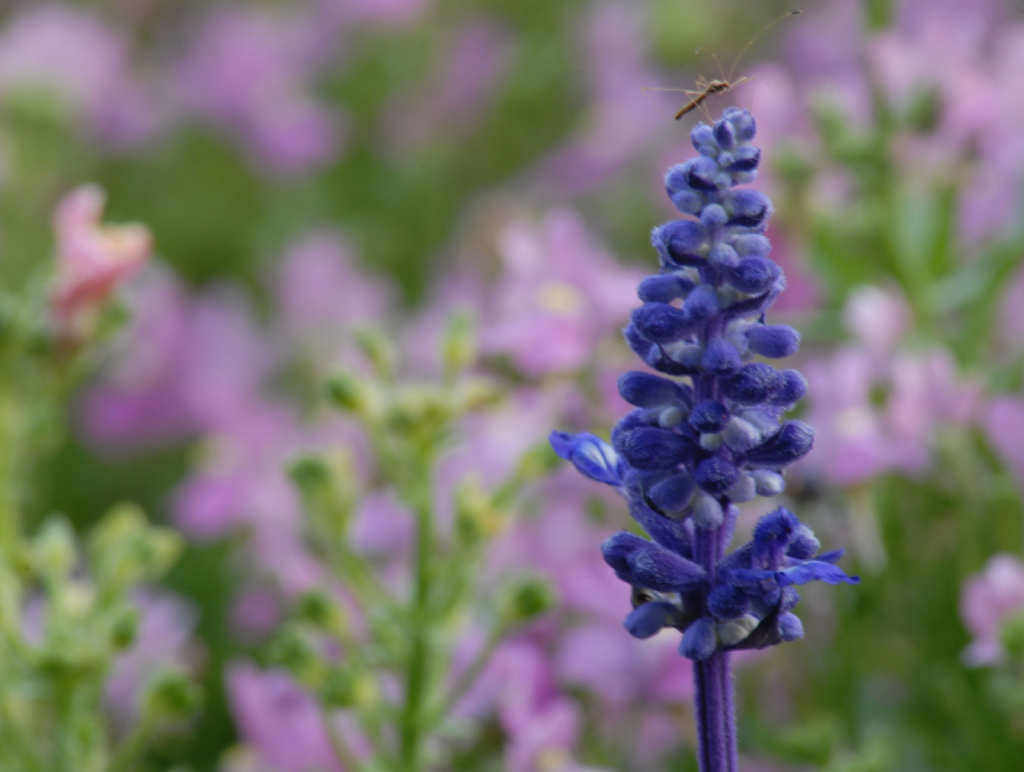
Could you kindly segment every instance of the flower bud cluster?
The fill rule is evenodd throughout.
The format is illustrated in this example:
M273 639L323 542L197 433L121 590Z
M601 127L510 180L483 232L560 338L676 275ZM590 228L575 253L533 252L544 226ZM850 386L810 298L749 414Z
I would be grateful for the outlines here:
M808 384L797 370L781 370L753 358L780 359L796 352L801 338L791 326L766 324L765 314L786 285L782 270L768 257L772 246L764 234L773 208L764 194L735 186L755 180L761 151L750 144L757 128L749 112L730 107L712 127L700 123L690 134L699 156L669 170L664 180L669 197L686 217L656 227L651 238L660 258L660 272L643 280L637 290L641 301L624 333L629 345L654 372L632 371L620 377L620 395L636 408L616 425L609 444L591 434L552 433L554 449L591 479L616 486L628 500L631 513L654 542L623 532L605 542L604 557L620 578L634 586L634 610L625 621L630 634L646 638L667 625L684 631L681 652L701 661L717 650L758 648L802 636L802 625L790 612L799 597L792 585L814 580L855 582L833 564L841 552L813 559L819 545L810 530L782 507L760 519L753 542L725 557L737 513L735 503L784 491L783 469L810 451L815 433L808 425L784 416L805 393Z

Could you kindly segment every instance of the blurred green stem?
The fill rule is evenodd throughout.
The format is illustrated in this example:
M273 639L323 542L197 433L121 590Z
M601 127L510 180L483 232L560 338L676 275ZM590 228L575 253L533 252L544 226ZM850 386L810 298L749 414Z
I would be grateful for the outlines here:
M415 582L410 613L410 645L406 671L405 705L400 718L400 739L399 768L405 772L418 772L421 768L422 736L424 707L426 703L430 658L430 608L432 571L431 560L435 547L430 473L432 467L429 454L423 453L417 460L415 472L410 482L409 501L414 510L416 521L415 546Z

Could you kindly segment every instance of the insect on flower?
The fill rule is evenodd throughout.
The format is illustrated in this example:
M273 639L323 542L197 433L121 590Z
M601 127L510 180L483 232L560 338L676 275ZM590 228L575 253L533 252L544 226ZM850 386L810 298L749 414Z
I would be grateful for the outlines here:
M712 55L719 67L721 78L708 81L702 77L698 78L695 90L683 89L682 92L690 99L677 113L674 117L677 121L692 111L698 108L711 96L723 94L752 79L743 77L736 81L732 80L740 59L759 37L770 28L781 21L791 16L802 14L802 10L795 10L787 13L768 24L747 43L736 58L728 76L724 74L716 56ZM680 89L644 89L651 90L677 91Z

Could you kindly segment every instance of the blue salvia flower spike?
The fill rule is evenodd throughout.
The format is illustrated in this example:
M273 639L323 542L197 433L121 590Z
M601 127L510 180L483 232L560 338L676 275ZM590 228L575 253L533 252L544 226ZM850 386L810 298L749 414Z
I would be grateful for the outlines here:
M587 477L616 487L628 502L630 514L654 541L625 532L613 536L601 547L607 564L633 588L634 608L624 621L627 632L643 639L666 627L681 631L680 653L693 660L700 772L739 772L729 651L762 648L803 637L803 626L793 610L800 598L793 586L815 581L836 584L859 582L836 565L843 551L817 555L821 545L810 529L782 506L760 518L751 541L726 555L738 512L735 503L781 493L785 487L784 469L811 451L815 432L804 423L784 416L807 391L807 382L797 370L781 370L753 358L782 359L798 351L801 336L791 326L769 324L764 316L786 285L783 271L770 259L771 245L765 234L773 209L761 192L737 187L755 180L761 151L752 145L757 125L748 111L730 107L712 127L700 123L690 134L698 155L665 174L666 193L684 217L654 228L652 236L661 272L642 281L637 292L641 301L624 333L629 346L654 373L634 370L619 378L619 392L635 409L616 424L610 444L588 433L550 435L553 448Z

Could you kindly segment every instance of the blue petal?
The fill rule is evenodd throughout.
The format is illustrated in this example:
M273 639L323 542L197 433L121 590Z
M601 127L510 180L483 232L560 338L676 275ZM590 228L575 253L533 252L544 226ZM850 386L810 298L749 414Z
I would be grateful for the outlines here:
M861 580L856 576L850 577L839 567L829 563L818 560L811 560L797 566L776 573L775 575L780 586L784 586L803 584L813 581L822 581L829 584L837 585L843 583L857 584Z
M577 469L585 476L596 481L615 486L622 485L624 470L623 462L611 445L595 435L585 432L573 435L563 432L553 431L549 436L549 441L557 454L561 457L571 461Z

